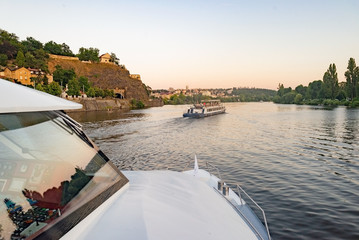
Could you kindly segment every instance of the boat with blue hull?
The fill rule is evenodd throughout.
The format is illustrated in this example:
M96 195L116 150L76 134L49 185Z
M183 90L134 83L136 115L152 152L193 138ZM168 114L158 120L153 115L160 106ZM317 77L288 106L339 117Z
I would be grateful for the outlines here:
M224 105L219 101L221 100L201 100L203 101L199 104L195 104L188 109L183 115L183 117L197 118L201 118L215 115L225 113L226 109Z

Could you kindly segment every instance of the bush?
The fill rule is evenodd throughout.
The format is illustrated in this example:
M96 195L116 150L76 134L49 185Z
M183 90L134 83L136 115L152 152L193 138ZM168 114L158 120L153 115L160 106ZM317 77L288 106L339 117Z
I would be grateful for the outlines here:
M144 103L140 100L132 99L130 103L131 103L132 108L137 109L141 109L145 107Z
M353 108L358 108L359 106L359 100L353 100L350 104L349 106Z

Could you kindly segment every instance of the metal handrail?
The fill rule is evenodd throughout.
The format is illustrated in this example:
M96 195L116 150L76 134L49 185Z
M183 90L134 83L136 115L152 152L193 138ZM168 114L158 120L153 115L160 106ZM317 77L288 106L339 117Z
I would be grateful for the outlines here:
M208 162L206 162L206 168L211 175L210 171L209 166L213 169L215 169L217 172L217 176L220 178L218 179L222 179L220 173L219 169L215 166Z
M241 191L253 202L262 213L264 222L265 222L265 225L267 233L269 240L271 240L271 238L268 225L267 222L266 216L264 210L248 195L250 194L247 194L245 190L237 183L236 185L238 193L239 199L240 197L241 204L243 204L242 199L242 195L241 197L240 191Z

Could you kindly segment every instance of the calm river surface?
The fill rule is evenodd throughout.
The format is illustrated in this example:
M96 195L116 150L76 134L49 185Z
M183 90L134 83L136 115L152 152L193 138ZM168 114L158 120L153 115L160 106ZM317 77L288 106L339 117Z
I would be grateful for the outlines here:
M200 167L204 167L206 160L220 168L222 178L227 181L238 182L259 204L266 212L272 237L276 239L359 239L359 110L340 107L330 110L319 107L288 105L278 105L271 103L226 103L228 113L203 119L186 119L181 116L187 106L168 106L132 111L125 113L78 113L70 115L83 124L84 130L120 169L148 170L169 168L182 171L187 163L197 155Z

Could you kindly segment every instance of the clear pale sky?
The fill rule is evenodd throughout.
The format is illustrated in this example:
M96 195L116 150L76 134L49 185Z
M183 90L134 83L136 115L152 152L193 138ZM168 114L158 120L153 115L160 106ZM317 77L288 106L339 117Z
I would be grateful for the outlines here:
M140 74L143 82L154 89L183 88L187 85L191 88L215 88L250 87L276 89L279 83L283 83L285 87L295 87L300 84L306 85L310 82L322 78L330 63L336 63L340 81L345 81L344 74L349 58L353 57L359 65L359 0L311 0L253 1L209 0L191 1L187 0L175 1L140 1L136 0L120 1L77 0L35 1L0 0L0 28L15 34L23 41L29 35L44 43L52 40L58 43L67 43L76 55L80 47L94 47L100 49L100 54L113 51L120 59L120 64L124 64L132 73Z

